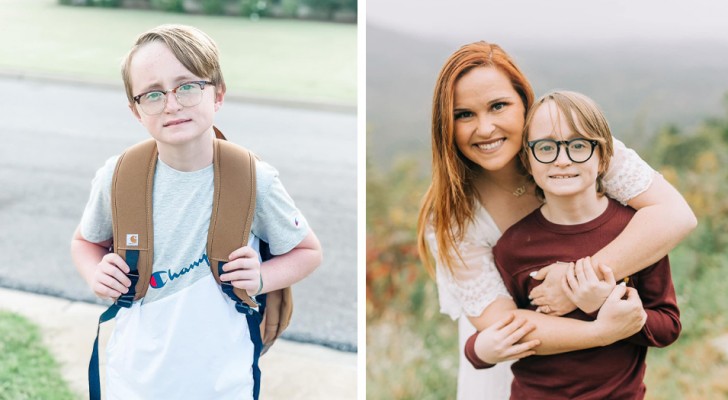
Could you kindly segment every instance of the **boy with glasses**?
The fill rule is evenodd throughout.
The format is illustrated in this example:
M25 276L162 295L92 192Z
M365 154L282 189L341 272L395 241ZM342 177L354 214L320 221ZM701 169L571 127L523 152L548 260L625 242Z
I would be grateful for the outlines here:
M226 90L216 45L206 34L193 27L174 25L164 25L141 34L123 62L122 73L131 112L155 140L158 151L152 198L154 240L152 278L145 296L117 313L115 329L107 347L106 397L112 399L254 399L253 348L246 317L236 311L233 301L222 292L211 272L206 246L213 201L213 118L223 103ZM249 244L232 252L220 278L253 296L290 286L310 274L321 263L321 250L318 240L280 182L277 171L263 161L256 161L256 200ZM110 159L96 173L87 205L72 242L72 256L79 272L97 296L106 299L116 299L130 290L129 267L121 257L109 251L112 241L111 187L118 156ZM275 257L261 266L257 247L260 240L266 241Z
M613 152L612 137L606 120L596 104L590 99L577 92L551 92L534 103L526 118L521 159L537 185L537 192L545 201L541 207L508 229L499 240L493 251L496 264L507 288L519 308L535 310L527 295L539 283L529 276L544 266L559 261L572 262L591 255L617 237L636 212L605 196L601 179L606 170ZM681 329L674 288L672 284L668 258L664 258L625 280L637 290L648 318L642 330L630 338L602 347L551 355L540 354L516 361L512 367L514 375L511 392L511 399L627 399L642 399L646 390L643 382L647 346L665 347L675 341ZM610 269L602 265L595 267L587 258L570 266L563 281L563 289L579 309L563 317L592 321L616 284ZM480 359L476 333L467 342L465 353L476 368L486 368L491 365ZM522 341L531 340L528 334Z

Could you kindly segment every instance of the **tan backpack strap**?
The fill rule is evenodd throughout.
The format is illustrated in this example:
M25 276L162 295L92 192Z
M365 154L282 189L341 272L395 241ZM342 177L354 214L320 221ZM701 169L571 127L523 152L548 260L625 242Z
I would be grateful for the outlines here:
M250 298L245 290L235 288L228 282L221 282L219 277L222 272L222 265L229 261L228 257L234 250L247 245L255 209L255 159L249 151L239 146L223 140L215 139L213 146L214 191L213 206L208 233L207 249L213 275L224 291L232 290L237 297L253 308L259 305Z
M156 143L152 138L131 147L120 156L114 172L111 191L113 248L115 253L122 257L127 263L131 270L128 276L133 282L129 292L118 299L117 304L124 307L130 307L132 300L139 300L146 294L152 270L153 256L152 195L154 174L158 153Z

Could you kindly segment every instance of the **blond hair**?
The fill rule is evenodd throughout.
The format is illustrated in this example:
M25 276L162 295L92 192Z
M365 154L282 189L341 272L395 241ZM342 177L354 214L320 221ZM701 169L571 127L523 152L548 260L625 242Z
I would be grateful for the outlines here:
M132 81L130 73L130 67L132 59L137 50L146 44L157 41L166 45L185 68L195 75L205 79L209 79L217 88L218 92L225 92L225 85L219 61L219 52L216 44L207 34L196 28L184 25L166 24L157 27L143 33L137 38L135 43L122 61L122 76L129 104L133 104Z
M595 140L599 142L596 150L599 155L599 173L597 177L597 192L602 195L606 192L602 181L614 152L613 139L609 125L600 107L590 98L580 93L571 91L553 91L536 100L526 116L524 127L523 144L520 156L523 165L530 172L531 168L528 154L530 150L528 146L530 126L534 115L539 108L548 102L553 102L559 112L558 118L565 118L571 131L589 139ZM543 190L537 186L537 195L543 199ZM559 120L553 121L556 126Z
M489 67L496 68L507 76L527 111L534 99L533 91L527 79L507 53L497 45L480 41L463 46L449 57L442 68L435 86L432 109L432 182L423 200L418 219L418 253L430 275L434 275L434 269L429 257L427 242L425 235L426 228L429 224L434 228L439 257L452 271L453 255L460 256L455 243L462 239L467 221L473 219L476 194L473 178L478 166L466 158L456 147L454 129L454 88L457 80L475 67Z

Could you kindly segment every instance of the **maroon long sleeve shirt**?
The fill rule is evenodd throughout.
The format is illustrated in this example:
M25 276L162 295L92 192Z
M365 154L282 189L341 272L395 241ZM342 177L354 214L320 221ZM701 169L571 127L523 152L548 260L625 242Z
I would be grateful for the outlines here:
M545 356L531 356L518 361L512 365L514 376L511 399L643 399L646 390L643 382L647 346L664 347L675 341L679 335L681 327L675 293L671 278L668 258L666 257L630 277L628 285L636 288L648 316L646 324L641 331L629 338L607 346ZM535 310L528 298L528 293L540 282L529 277L530 273L557 261L569 262L592 255L616 238L631 219L636 211L611 200L606 211L594 220L579 225L559 225L548 222L538 209L507 230L494 248L495 261L506 286L519 308ZM477 369L490 366L474 356L475 334L466 344L465 354ZM578 309L564 317L588 321L595 319Z

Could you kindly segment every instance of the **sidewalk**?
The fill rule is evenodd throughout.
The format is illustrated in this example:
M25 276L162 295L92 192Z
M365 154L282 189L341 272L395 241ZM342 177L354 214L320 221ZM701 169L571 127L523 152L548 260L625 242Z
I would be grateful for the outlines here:
M271 349L260 360L262 374L261 399L356 399L357 372L357 354L337 351L320 346L298 343L279 339ZM20 314L39 326L44 333L44 342L61 366L61 371L71 388L84 399L88 399L87 373L88 363L95 335L98 318L106 307L14 290L0 288L0 308ZM103 326L101 332L100 349L104 346L111 331L110 327Z

